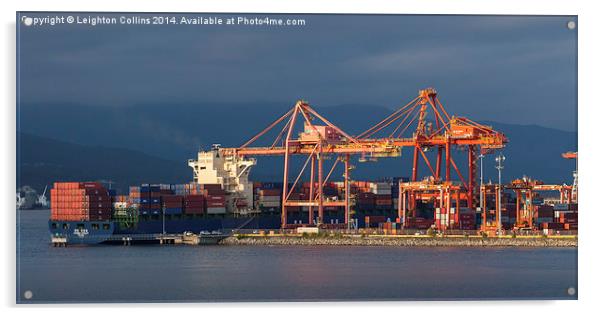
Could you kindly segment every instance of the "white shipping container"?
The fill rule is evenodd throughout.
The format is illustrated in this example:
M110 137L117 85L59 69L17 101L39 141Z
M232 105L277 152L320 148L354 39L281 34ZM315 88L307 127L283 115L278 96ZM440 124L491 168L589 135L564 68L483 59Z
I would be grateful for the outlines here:
M379 195L391 195L391 190L389 189L375 189L377 190L373 190L372 192Z
M306 233L312 233L316 234L319 233L319 228L317 227L298 227L297 229L297 233L301 233L299 234Z
M224 207L208 207L207 209L207 213L210 214L225 214L226 212L226 208Z
M128 207L128 203L126 202L115 202L113 205L115 209L124 209Z
M574 213L576 212L565 210L563 211L554 211L554 216L555 218L559 218L561 215L562 214L570 213Z
M260 207L280 207L280 203L279 201L277 202L261 202L259 203Z
M259 198L259 201L266 202L280 202L281 199L280 196L263 196Z

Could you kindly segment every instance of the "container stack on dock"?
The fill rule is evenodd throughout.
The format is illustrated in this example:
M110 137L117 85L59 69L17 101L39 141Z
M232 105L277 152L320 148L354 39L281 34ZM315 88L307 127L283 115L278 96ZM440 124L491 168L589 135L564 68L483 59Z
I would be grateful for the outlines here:
M406 227L414 229L427 229L434 225L435 220L421 217L413 217L415 218L409 217L411 218L406 218Z
M459 207L459 213L458 215L459 221L458 225L459 229L464 230L475 230L476 228L476 219L477 219L475 210L470 209L461 207L460 209Z
M453 214L448 214L446 208L439 208L439 207L435 209L435 225L438 229L442 229L449 226L453 226L454 225L452 217L453 217Z
M565 230L578 230L578 204L574 203L569 204L554 204L554 222L553 227L548 227L551 225L547 225L546 229Z
M51 220L78 221L103 221L111 219L112 211L112 207L111 198L108 190L99 183L91 182L56 182L50 192L51 200Z
M578 213L576 212L562 212L564 213L560 213L558 219L557 217L557 222L560 223L564 224L564 230L578 230Z
M545 223L549 223L554 222L554 210L553 206L549 205L535 205L534 207L534 211L535 223L538 225ZM516 212L511 212L514 213Z
M360 192L357 196L357 202L356 206L358 210L359 210L367 212L374 211L376 208L376 197L374 193L370 192Z
M387 218L384 216L365 216L364 222L366 228L370 228L379 227L379 223L380 224L387 222Z

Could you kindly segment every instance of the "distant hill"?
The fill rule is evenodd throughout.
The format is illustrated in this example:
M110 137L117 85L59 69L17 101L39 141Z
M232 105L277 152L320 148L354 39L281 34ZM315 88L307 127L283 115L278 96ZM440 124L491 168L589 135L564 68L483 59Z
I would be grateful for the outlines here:
M151 156L137 151L96 146L85 146L32 135L25 133L18 133L17 157L18 165L17 181L18 186L29 185L39 191L56 181L89 181L110 180L114 182L113 187L125 192L129 185L144 183L156 183L160 182L177 183L187 182L191 180L191 170L184 161L176 162Z
M248 103L244 104L151 104L126 107L92 107L64 104L26 105L19 108L19 126L21 131L97 148L126 148L138 154L142 152L171 161L181 161L181 163L172 163L182 169L182 175L189 177L190 173L184 161L189 158L194 158L199 148L209 148L212 143L219 143L225 146L239 146L289 109L292 103ZM505 179L520 177L525 174L549 182L572 182L571 172L574 168L574 161L565 160L560 155L563 151L577 150L577 133L564 131L533 125L526 126L491 122L483 122L505 133L511 141L503 151L507 159L503 175ZM320 113L349 133L356 134L365 130L391 113L390 109L381 106L352 104L317 108ZM399 159L382 159L377 163L357 163L353 174L355 178L370 178L392 176L407 176L410 171L411 152L407 149ZM251 174L252 178L259 180L282 181L281 158L262 158ZM485 179L497 180L497 172L494 168L492 156L485 159ZM460 167L466 169L465 152L454 153ZM340 178L341 172L334 172L333 178ZM420 171L423 176L427 170L424 166Z

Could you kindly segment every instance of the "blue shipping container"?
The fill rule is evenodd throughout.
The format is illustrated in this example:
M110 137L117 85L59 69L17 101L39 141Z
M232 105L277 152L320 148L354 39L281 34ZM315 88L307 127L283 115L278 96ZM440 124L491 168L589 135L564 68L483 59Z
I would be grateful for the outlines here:
M165 214L171 215L182 214L182 208L165 208Z

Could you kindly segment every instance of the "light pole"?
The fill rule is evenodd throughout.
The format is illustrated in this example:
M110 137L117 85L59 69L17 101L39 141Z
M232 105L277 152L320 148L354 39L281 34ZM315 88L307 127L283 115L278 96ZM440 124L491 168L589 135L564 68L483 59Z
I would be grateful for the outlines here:
M165 207L162 207L162 228L163 234L165 237L166 232L165 227Z
M500 152L500 154L494 159L497 163L496 169L498 169L498 188L497 207L497 211L496 215L498 230L499 232L501 229L501 219L499 215L500 215L501 211L501 200L502 184L501 177L502 169L504 168L503 163L506 159L504 155Z
M479 199L480 205L481 212L483 212L484 205L483 204L484 200L483 191L483 160L484 156L482 152L481 152L479 156L478 156L480 160L480 189L479 187L480 195L480 201Z

